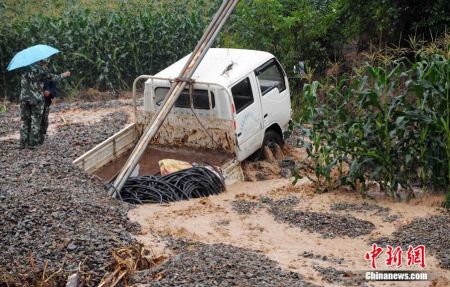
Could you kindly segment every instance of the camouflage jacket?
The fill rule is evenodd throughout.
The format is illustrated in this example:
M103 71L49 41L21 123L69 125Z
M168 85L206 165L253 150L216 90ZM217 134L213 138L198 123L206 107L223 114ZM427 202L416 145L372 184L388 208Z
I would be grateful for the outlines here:
M42 66L36 63L28 67L26 71L22 74L21 79L21 88L20 101L28 101L32 104L40 103L43 102L43 84L45 80L54 81L62 79L62 75L53 74L49 72L48 68Z

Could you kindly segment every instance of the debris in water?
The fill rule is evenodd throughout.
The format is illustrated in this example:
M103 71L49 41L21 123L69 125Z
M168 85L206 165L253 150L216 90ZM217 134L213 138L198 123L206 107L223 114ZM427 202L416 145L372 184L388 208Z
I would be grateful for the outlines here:
M135 244L130 246L118 249L112 252L112 256L114 260L108 267L111 271L105 275L98 287L112 287L116 286L120 283L124 283L127 287L130 279L137 270L146 270L159 264L167 258L163 256L152 259L150 251L143 248L142 244Z

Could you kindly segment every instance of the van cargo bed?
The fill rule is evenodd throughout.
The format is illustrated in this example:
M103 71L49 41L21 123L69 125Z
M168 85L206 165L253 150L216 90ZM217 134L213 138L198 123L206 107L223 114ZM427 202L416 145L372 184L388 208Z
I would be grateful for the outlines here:
M139 162L132 176L155 175L159 173L160 169L159 168L158 161L165 159L174 159L192 163L207 164L219 167L219 168L228 162L233 159L233 155L229 155L215 151L197 150L183 148L179 148L158 146L149 146L146 150ZM120 170L128 158L130 152L125 153L117 159L94 172L94 174L106 181L111 181Z
M202 148L175 146L157 145L156 144L148 147L141 159L133 175L154 175L159 173L159 168L158 161L162 159L174 159L184 161L191 163L215 165L220 168L225 179L225 184L228 185L245 180L243 174L240 164L231 152L212 150ZM139 137L140 133L140 125L130 124L74 161L73 163L81 169L88 173L93 174L108 182L115 178L127 160Z

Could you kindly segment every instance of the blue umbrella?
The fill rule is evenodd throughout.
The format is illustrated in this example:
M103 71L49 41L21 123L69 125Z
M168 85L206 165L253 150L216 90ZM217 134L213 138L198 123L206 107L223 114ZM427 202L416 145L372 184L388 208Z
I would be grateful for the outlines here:
M8 71L33 64L34 63L47 58L59 52L56 48L46 45L39 44L25 49L17 53L13 58L9 64L7 68Z

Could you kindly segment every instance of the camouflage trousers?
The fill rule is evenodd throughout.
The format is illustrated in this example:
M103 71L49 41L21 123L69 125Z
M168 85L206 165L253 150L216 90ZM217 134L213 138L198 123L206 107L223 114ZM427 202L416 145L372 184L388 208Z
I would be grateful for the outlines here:
M46 133L47 135L47 131L49 124L49 118L50 108L51 102L44 101L42 116L42 118L40 130L40 142L43 143Z
M44 106L44 102L40 102L33 104L28 101L21 101L21 106L20 104L21 112L20 110L21 116L20 146L23 147L34 146L40 144L40 133L42 117L43 110Z

